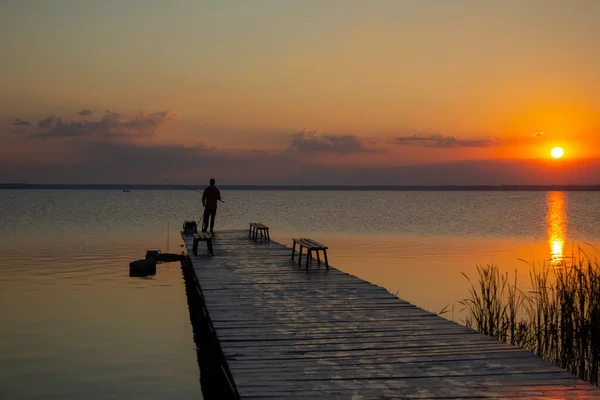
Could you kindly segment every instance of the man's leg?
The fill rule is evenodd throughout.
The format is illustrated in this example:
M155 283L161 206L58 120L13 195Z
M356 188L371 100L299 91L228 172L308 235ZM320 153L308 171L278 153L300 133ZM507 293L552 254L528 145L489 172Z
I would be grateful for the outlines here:
M214 229L215 220L216 214L216 209L212 209L214 210L210 210L211 220L210 225L210 227L211 233Z

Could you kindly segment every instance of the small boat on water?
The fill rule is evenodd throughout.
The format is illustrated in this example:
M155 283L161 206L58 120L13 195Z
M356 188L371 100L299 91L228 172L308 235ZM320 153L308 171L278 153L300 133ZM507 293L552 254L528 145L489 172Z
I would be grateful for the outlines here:
M156 260L152 259L146 259L142 260L137 260L130 263L130 276L135 277L139 277L152 275L156 275Z
M152 259L159 263L164 262L171 262L184 260L186 258L184 255L180 254L167 253L163 253L159 250L147 250L145 258L147 260Z
M156 269L157 263L161 263L179 261L183 260L187 257L182 254L163 253L159 250L147 250L146 253L145 259L142 259L130 262L130 277L144 277L156 275Z
M121 191L126 192L132 192L128 189L124 189Z

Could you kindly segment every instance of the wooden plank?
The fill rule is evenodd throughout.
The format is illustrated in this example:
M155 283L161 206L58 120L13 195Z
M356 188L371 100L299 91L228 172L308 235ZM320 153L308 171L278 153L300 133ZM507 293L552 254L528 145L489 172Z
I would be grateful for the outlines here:
M382 288L331 267L306 270L291 259L291 248L272 241L255 242L248 237L248 230L219 232L212 238L216 256L192 255L192 236L184 237L213 327L240 396L245 399L261 398L358 398L362 399L395 398L443 399L478 398L600 398L600 390L529 353L480 334L398 298ZM308 238L300 238L304 247L327 248L322 244ZM254 223L257 230L262 223Z
M308 243L314 247L316 248L323 249L328 249L328 247L312 239L308 238L302 238L300 239Z
M292 239L303 246L312 250L324 250L328 249L328 247L323 245L308 238L301 238L297 239Z

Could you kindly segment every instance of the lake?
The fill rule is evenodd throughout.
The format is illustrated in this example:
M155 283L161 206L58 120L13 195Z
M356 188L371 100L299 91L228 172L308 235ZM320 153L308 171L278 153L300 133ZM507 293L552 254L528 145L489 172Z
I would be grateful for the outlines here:
M0 321L0 398L14 399L121 398L201 398L199 371L180 263L160 263L155 276L143 278L129 277L129 262L143 257L147 248L179 253L181 241L179 233L183 220L197 219L202 211L200 194L190 190L134 190L128 193L117 190L0 190ZM527 289L531 263L549 268L579 247L595 258L600 244L600 192L400 191L222 191L224 203L220 204L215 229L246 229L250 220L269 224L272 238L290 246L292 236L304 235L329 245L329 262L335 267L383 287L418 306L434 312L455 306L445 317L461 321L456 301L467 296L469 284L463 273L475 278L476 265L496 264L505 271L516 272L523 288Z

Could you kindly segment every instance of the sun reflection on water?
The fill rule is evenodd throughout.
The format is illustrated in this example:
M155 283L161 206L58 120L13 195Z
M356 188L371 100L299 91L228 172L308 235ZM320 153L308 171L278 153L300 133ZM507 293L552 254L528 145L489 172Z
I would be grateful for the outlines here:
M549 244L551 253L551 257L550 261L553 263L560 263L563 261L564 253L564 248L566 237L566 226L567 218L565 208L565 197L563 192L554 191L547 194L547 228Z

